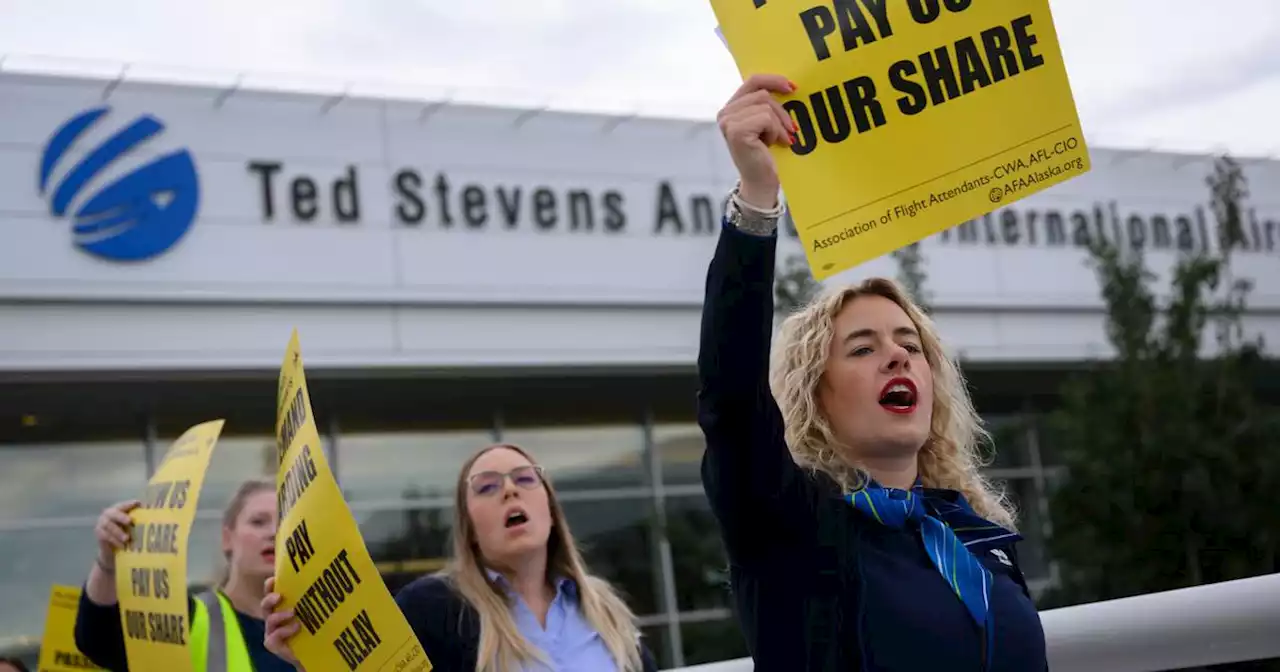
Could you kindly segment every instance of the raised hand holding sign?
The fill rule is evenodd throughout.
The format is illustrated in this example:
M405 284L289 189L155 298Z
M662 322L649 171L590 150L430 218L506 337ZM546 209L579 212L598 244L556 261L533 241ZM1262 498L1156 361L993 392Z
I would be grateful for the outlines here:
M797 84L796 91L778 94L780 105L794 124L795 142L771 148L791 212L815 278L825 278L1089 171L1090 163L1047 0L1011 0L983 3L964 0L711 0L722 34L744 78L759 73L779 73Z
M104 515L123 523L122 515L130 516L132 526L127 545L116 551L114 575L130 670L189 670L193 666L189 639L187 559L190 532L208 465L224 424L221 419L193 426L174 442L149 482L144 497L135 507L132 502ZM109 532L120 535L119 529L113 527Z
M382 581L324 455L312 411L297 334L293 333L281 370L278 389L276 434L279 462L277 481L280 525L276 540L276 575L268 590L281 596L266 608L284 607L296 618L295 633L286 644L272 626L268 642L271 650L309 670L348 670L352 672L429 672L433 665ZM268 617L278 624L283 617L273 614Z

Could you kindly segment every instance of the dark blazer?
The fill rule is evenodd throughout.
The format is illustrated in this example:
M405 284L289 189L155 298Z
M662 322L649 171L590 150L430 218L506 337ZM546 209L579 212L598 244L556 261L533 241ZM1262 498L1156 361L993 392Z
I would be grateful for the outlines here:
M698 364L700 383L697 415L708 444L702 465L703 482L726 545L736 612L757 672L779 672L868 670L906 672L927 670L1013 672L1046 670L1044 634L1011 545L998 542L974 554L995 574L990 602L995 624L991 651L987 651L982 633L928 557L917 532L879 526L859 518L830 479L815 477L795 466L784 440L782 417L768 387L767 372L773 321L773 282L777 238L745 234L725 222L707 275ZM991 549L1013 560L1007 567Z
M446 578L439 575L428 575L419 578L405 586L396 594L395 599L430 660L435 671L442 672L473 672L476 668L480 631L478 615ZM657 666L649 650L641 643L640 648L644 672L657 672Z

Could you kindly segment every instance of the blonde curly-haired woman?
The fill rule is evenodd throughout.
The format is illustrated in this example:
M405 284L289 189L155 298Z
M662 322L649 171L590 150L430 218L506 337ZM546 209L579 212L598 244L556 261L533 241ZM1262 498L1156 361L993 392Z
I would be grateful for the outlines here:
M773 94L795 90L783 76L757 75L748 79L719 113L719 123L740 176L707 277L699 361L699 421L707 440L702 479L727 547L737 614L758 672L827 670L1037 672L1047 669L1043 630L1017 562L1014 513L979 473L977 447L983 431L958 368L947 356L931 321L894 282L879 278L826 294L784 321L770 362L779 182L769 146L794 143L795 126Z

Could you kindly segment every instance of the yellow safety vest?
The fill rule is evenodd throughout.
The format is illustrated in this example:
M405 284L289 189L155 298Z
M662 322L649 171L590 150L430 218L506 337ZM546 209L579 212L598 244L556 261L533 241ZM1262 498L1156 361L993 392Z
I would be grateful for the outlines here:
M204 592L194 596L195 608L191 625L191 650L194 672L255 672L253 667L235 611L228 599L219 592Z

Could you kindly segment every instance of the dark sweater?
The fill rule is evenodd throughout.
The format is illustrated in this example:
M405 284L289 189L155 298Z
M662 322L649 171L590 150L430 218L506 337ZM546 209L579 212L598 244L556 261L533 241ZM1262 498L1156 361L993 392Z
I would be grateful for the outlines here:
M405 586L397 594L395 599L430 660L435 671L442 672L473 672L476 667L480 632L478 615L445 578L438 575L427 575L419 578ZM640 649L645 672L656 672L657 666L647 647L641 644Z
M983 668L983 635L928 557L917 532L882 527L860 518L829 479L814 477L795 466L784 440L782 417L766 383L772 328L776 237L751 236L725 224L707 276L698 367L700 379L698 418L708 444L702 466L703 482L727 548L735 607L757 672L840 670L980 672ZM995 624L991 672L1046 671L1045 643L1038 614L1028 594L1011 545L998 543L976 554L995 576L990 598ZM989 550L1000 549L1014 566L1006 566Z
M113 672L127 672L129 669L118 603L104 606L97 605L88 599L86 591L82 591L75 623L75 641L78 649L97 665ZM265 621L235 611L236 615L255 672L294 672L293 666L265 649ZM195 600L188 597L188 620L194 614Z

